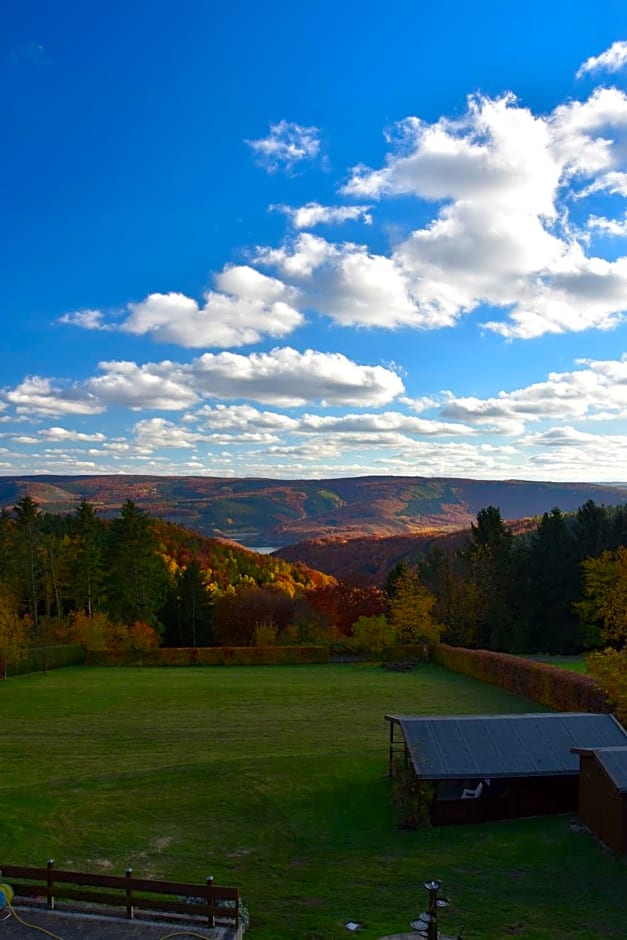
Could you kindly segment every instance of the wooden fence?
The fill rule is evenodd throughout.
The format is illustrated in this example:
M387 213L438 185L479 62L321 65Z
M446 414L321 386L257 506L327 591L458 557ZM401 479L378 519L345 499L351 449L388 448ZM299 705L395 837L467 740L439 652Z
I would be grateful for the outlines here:
M177 919L212 927L219 925L230 927L239 933L240 921L239 889L214 885L213 878L207 878L205 883L186 883L134 877L132 869L127 869L124 876L103 875L57 869L51 859L45 867L6 865L0 866L0 882L4 880L11 885L17 901L39 899L50 910L55 909L58 900L79 905L82 912L87 907L119 908L126 918L132 919L138 910L150 915L177 915Z

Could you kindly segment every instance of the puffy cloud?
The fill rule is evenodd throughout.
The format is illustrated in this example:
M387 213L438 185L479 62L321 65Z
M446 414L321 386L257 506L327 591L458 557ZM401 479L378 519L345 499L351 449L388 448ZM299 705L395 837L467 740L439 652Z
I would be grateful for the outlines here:
M320 151L319 129L313 126L305 126L283 120L270 126L270 133L264 138L246 141L254 153L256 161L270 173L274 173L280 169L291 172L297 164L315 159Z
M215 289L207 292L202 303L177 292L150 294L143 302L128 304L128 315L117 329L189 347L234 348L270 337L285 337L305 322L301 310L313 310L344 326L431 329L454 326L460 317L485 306L492 309L481 326L508 339L530 339L545 335L616 327L627 308L626 259L605 259L589 251L594 234L622 234L626 219L594 216L579 231L568 220L573 202L600 192L627 194L627 95L615 88L600 88L583 101L568 101L547 115L534 115L509 93L497 98L470 96L465 113L454 120L444 116L432 123L411 116L398 124L389 138L390 150L381 169L355 167L343 193L378 200L403 195L416 198L431 213L422 225L397 238L394 249L386 253L352 242L334 243L306 231L279 246L258 248L253 263L274 269L272 277L249 265L230 265L215 277ZM327 206L312 201L298 208L280 206L297 229L359 217L369 220L368 205ZM313 130L282 122L273 128L259 151L280 155L285 141L288 162L315 152ZM99 311L84 311L61 318L94 330L104 326Z
M345 326L363 326L393 328L402 326L429 327L449 324L447 315L419 305L412 296L410 279L403 267L393 258L371 252L364 246L351 243L335 244L315 235L303 232L292 245L287 243L277 249L259 249L258 261L279 267L283 277L292 279L298 285L302 305L311 308Z
M301 353L289 346L247 356L226 352L215 354L207 353L187 363L178 363L168 360L140 365L127 361L108 361L99 363L101 374L65 390L53 387L51 380L34 377L27 379L17 387L4 393L7 402L15 406L18 412L45 415L72 414L94 414L104 411L106 406L169 411L180 411L200 403L203 398L248 399L285 407L298 407L314 401L327 405L380 406L388 403L404 391L402 380L394 370L380 366L359 365L340 353L324 353L309 349ZM287 419L253 411L242 409L232 410L222 428L230 421L234 426L245 421L252 427L256 418L269 430L289 424ZM218 408L202 413L208 424L220 420L222 412Z
M378 406L388 403L403 392L403 382L395 372L380 366L361 366L339 353L324 353L309 349L301 352L288 347L274 349L268 353L257 353L246 357L234 353L204 354L186 368L194 388L207 397L230 398L246 398L265 403L290 407L302 406L308 402L317 401L325 405Z
M108 330L112 328L103 321L103 312L93 309L87 309L65 314L59 317L59 322L64 324L75 325L88 330Z
M475 433L473 429L463 424L457 424L428 419L422 419L396 412L385 412L374 414L346 414L340 417L315 415L304 415L300 423L300 430L315 433L320 432L338 434L376 435L388 432L400 432L404 435L413 435L421 437L461 435L471 435Z
M171 421L155 417L137 422L134 427L137 443L150 450L161 448L194 448L202 436Z
M596 179L577 193L573 194L574 198L583 198L598 192L604 191L612 195L627 196L627 173L620 171L608 171Z
M138 335L149 334L158 341L174 343L186 347L235 347L259 342L264 336L279 337L289 334L303 322L303 315L291 305L295 293L277 279L266 276L248 266L232 266L226 268L215 278L219 290L206 292L202 308L194 299L179 293L151 294L142 302L128 304L130 314L121 326L121 330Z
M627 95L615 88L601 88L595 90L586 101L570 101L566 104L558 106L545 121L550 137L552 151L561 168L562 181L571 183L581 179L591 179L585 190L606 188L605 174L620 172L625 162L625 138L627 130ZM615 175L610 178L617 181Z
M90 379L84 384L88 391L105 405L126 407L135 410L146 408L164 410L180 410L188 407L199 400L195 391L191 388L185 369L178 364L167 361L139 366L133 362L111 361L98 364L104 374Z
M479 199L486 201L495 199L502 205L550 216L554 214L553 197L560 170L549 150L549 135L545 122L518 105L512 94L493 99L478 95L469 97L466 114L455 121L444 117L432 125L413 117L400 122L391 141L395 147L381 170L373 171L363 166L357 167L343 190L347 195L366 195L376 199L386 195L413 194L429 201Z
M546 116L534 116L509 94L495 100L479 95L470 97L466 113L454 121L444 117L432 124L411 117L400 123L390 139L392 148L380 170L357 166L343 191L352 196L380 198L404 194L439 205L433 218L398 244L390 259L402 273L406 291L417 312L414 324L433 327L454 324L458 317L487 304L502 316L483 325L509 339L614 327L621 322L627 306L626 264L622 257L611 261L585 254L594 222L577 242L576 232L568 223L567 198L582 198L594 191L626 192L627 128L627 97L617 89L597 89L585 102L568 102ZM595 228L618 233L622 222L609 219Z
M609 48L599 55L590 57L581 65L576 73L576 78L582 78L585 74L603 70L609 72L617 72L621 70L627 62L627 42L620 40L613 43Z
M625 466L627 459L627 435L590 434L568 426L552 428L542 433L528 436L522 443L529 449L529 474L538 478L579 480L600 479L615 480L617 467ZM531 448L538 450L533 452Z
M614 262L609 262L599 258L586 258L581 255L553 272L552 280L524 286L517 306L510 314L509 322L488 321L483 326L507 338L531 339L549 333L579 332L593 328L604 330L613 328L624 320L627 307L627 258L621 258Z
M239 433L251 430L259 430L277 432L295 430L299 424L297 420L286 415L275 412L261 411L249 404L231 405L218 404L214 406L207 405L197 410L196 414L202 421L203 426L213 430L232 431Z
M342 223L346 221L362 219L366 224L372 224L372 217L368 210L372 207L368 205L336 206L325 206L315 202L310 202L305 205L295 208L284 205L271 206L271 208L282 212L287 215L294 228L301 229L308 229L320 224L333 224Z
M64 428L62 427L54 426L43 430L40 433L41 438L46 441L58 443L71 441L76 442L102 442L106 439L104 434L100 432L90 433L81 432Z
M627 212L622 219L610 219L593 215L588 218L586 225L589 230L594 230L598 231L603 235L615 237L623 237L627 236Z
M488 426L503 433L520 434L527 423L545 420L607 420L627 417L627 355L618 360L580 360L582 368L569 372L551 372L546 380L511 392L501 392L496 396L483 399L475 397L455 397L451 394L440 410L443 417L473 425Z
M26 377L16 388L3 392L6 401L15 407L17 414L29 414L45 416L80 414L88 415L102 413L105 409L103 405L92 393L77 384L65 387L55 386L51 379L35 376Z

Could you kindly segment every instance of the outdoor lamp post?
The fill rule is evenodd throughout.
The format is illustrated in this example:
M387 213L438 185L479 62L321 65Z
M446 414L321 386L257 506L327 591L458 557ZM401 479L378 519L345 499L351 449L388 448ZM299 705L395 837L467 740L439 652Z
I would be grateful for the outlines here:
M438 940L437 915L438 904L437 906L438 893L442 883L437 878L429 881L425 882L425 887L429 893L429 901L428 910L429 918L427 926L427 940Z
M455 940L453 938L438 934L438 912L439 908L447 907L450 903L447 899L439 897L439 891L442 885L441 881L437 879L432 879L424 883L424 886L428 892L429 898L428 909L421 914L416 920L411 921L410 926L425 940ZM463 926L458 935L457 940L463 940Z

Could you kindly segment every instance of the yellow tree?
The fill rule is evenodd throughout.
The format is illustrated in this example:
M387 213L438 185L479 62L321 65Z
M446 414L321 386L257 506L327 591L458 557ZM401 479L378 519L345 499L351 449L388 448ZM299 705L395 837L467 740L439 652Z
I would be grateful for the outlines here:
M582 563L584 574L584 599L576 606L584 620L599 625L601 638L608 644L608 648L601 652L591 654L587 659L587 671L596 678L607 695L612 709L620 721L627 724L627 547L621 546L615 552L605 551L596 558L587 559Z
M0 668L4 674L7 664L14 664L20 661L25 654L28 646L29 625L27 619L19 617L15 605L11 600L8 594L2 591L0 597Z
M621 648L627 644L627 547L621 546L615 551L604 551L599 557L586 559L582 564L584 575L584 599L576 605L583 619L600 627L601 638L609 645L615 648Z
M627 649L618 650L609 648L603 651L590 654L586 661L588 673L597 679L607 698L613 712L622 724L627 726Z
M387 649L395 645L397 638L396 630L388 621L384 614L373 616L360 616L354 624L349 643L350 649L359 654L370 655L376 658L382 656Z
M423 584L417 569L405 568L400 574L394 585L394 588L389 600L389 611L391 624L395 628L399 644L413 644L438 641L443 627L436 619L433 612L436 604L436 597Z

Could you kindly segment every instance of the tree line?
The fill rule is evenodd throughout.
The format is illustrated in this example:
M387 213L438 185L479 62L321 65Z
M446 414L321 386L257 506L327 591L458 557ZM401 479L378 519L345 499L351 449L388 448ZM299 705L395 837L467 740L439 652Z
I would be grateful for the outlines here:
M445 625L443 637L450 644L515 653L573 654L603 645L612 609L627 631L627 583L624 579L627 538L627 505L615 507L600 506L589 500L574 513L564 514L557 507L547 513L526 533L515 535L502 519L499 509L491 506L481 510L465 544L455 551L432 550L417 563L422 580L436 598L434 614Z
M15 644L78 641L99 649L108 646L190 646L292 643L334 643L369 653L397 643L414 643L441 637L450 644L512 652L573 653L610 643L620 647L627 625L627 507L605 507L588 500L574 515L553 509L525 534L514 535L496 507L481 509L465 543L455 550L432 549L427 555L392 570L383 589L352 585L311 569L199 536L181 527L155 519L127 499L114 520L102 519L91 504L83 500L71 515L44 514L28 495L0 516L0 652Z
M12 657L12 648L55 642L80 642L92 648L121 647L236 645L331 642L337 635L347 634L358 615L379 610L378 589L344 587L329 575L277 558L258 554L225 541L210 539L150 516L128 499L115 519L103 519L86 500L67 516L41 512L35 501L26 495L11 510L0 513L0 655Z

